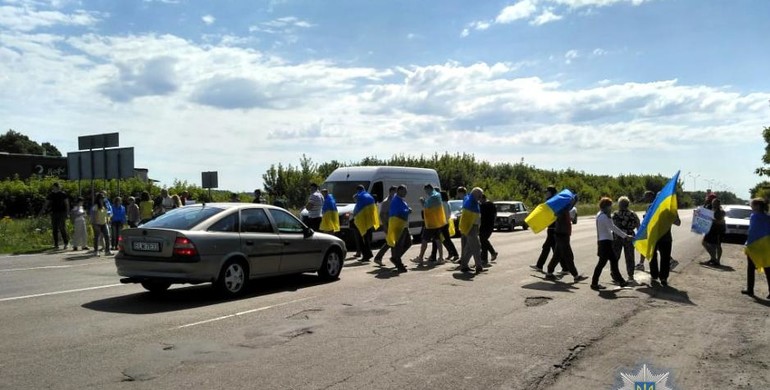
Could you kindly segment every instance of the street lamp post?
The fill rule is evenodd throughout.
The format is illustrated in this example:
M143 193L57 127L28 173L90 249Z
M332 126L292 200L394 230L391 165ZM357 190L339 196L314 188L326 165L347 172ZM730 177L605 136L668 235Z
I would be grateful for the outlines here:
M686 174L689 176L693 179L693 192L697 191L697 178L700 177L700 174L694 174L690 172L690 173Z

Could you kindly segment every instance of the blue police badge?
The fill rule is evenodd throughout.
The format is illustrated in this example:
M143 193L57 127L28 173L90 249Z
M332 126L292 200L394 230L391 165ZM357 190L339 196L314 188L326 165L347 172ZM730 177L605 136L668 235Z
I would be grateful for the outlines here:
M670 372L665 372L657 373L652 371L646 364L643 364L636 373L621 373L620 376L624 385L616 390L674 390L668 383Z

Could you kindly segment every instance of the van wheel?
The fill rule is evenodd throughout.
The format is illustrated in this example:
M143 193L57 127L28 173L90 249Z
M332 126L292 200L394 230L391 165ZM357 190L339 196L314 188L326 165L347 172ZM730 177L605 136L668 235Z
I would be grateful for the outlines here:
M528 224L527 223L523 223L522 226L522 227L524 230L528 230L529 228Z
M226 296L233 297L240 295L245 291L249 281L249 275L248 268L243 260L233 260L226 262L221 271L218 279L215 285L218 290Z
M514 231L516 224L516 222L515 221L511 221L509 227L509 231Z
M319 277L324 280L334 280L339 279L340 274L343 266L343 261L340 254L338 250L334 249L330 249L326 254L320 268L318 272Z
M172 283L157 281L145 281L141 283L142 287L151 293L155 294L159 294L164 292L168 290L171 284Z

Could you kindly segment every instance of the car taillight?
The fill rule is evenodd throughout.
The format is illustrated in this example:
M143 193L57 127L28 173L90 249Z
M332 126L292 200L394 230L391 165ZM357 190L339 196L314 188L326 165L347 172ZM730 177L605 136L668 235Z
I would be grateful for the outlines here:
M123 252L124 250L124 240L122 235L119 235L118 238L118 252Z
M197 250L195 246L189 239L185 237L180 236L176 238L174 245L173 253L178 256L197 256Z

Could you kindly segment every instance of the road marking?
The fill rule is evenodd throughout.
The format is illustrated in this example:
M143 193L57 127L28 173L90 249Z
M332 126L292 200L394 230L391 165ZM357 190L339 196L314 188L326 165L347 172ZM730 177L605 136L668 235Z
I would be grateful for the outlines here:
M173 329L181 329L213 322L235 317L253 313L266 310L273 308L278 307L311 299L316 297L307 297L290 301L267 306L262 307L232 314L205 320L183 325L172 328Z
M106 264L101 262L99 263L89 263L79 264L67 265L45 266L22 268L0 269L0 272L7 272L26 271L33 270L52 269L69 268L100 264Z
M12 301L17 300L32 298L47 296L63 294L70 293L87 291L108 288L120 286L125 286L125 284L119 284L115 284L99 286L77 289L52 292L37 294L22 296L5 298L1 298L0 302Z

